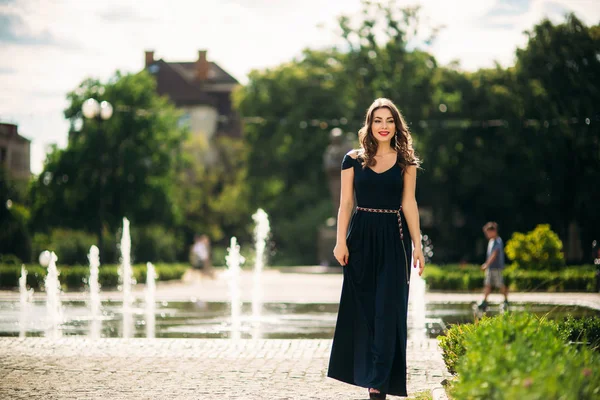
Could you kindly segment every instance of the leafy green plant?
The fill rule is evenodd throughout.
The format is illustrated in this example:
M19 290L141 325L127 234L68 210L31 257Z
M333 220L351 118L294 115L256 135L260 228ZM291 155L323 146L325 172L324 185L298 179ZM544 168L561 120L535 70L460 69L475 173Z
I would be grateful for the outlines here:
M539 270L551 270L555 271L565 266L564 256L562 252L563 244L557 234L550 229L550 225L546 224L542 224L537 226L534 230L526 234L515 232L507 243L505 250L507 255L518 267L523 268Z
M586 347L567 346L560 335L557 324L529 314L504 314L491 319L465 336L464 341L465 352L456 365L458 379L452 391L454 398L467 399L505 400L512 399L556 399L575 400L599 398L600 392L600 356Z
M583 342L596 351L600 351L600 317L573 318L573 316L569 316L558 324L558 328L562 338L566 341L571 342Z
M456 366L461 357L465 354L466 350L464 342L467 336L473 333L477 326L476 324L457 324L448 329L445 336L438 336L439 345L442 350L442 356L448 371L452 374L456 375ZM483 321L487 321L489 317L484 317Z

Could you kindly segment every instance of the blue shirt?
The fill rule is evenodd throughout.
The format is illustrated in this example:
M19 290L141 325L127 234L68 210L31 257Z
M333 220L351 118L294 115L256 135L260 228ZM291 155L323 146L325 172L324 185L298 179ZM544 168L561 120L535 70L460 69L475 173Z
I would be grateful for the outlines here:
M498 250L498 254L493 262L488 265L489 269L503 269L505 265L504 252L504 248L502 239L499 236L493 239L490 239L488 244L486 260L489 259L495 250Z

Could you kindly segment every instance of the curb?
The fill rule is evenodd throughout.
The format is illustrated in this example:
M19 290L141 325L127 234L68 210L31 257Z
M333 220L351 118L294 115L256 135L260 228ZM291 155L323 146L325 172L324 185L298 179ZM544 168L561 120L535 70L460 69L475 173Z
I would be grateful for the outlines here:
M439 386L432 389L431 392L433 400L448 400L445 390L443 387Z

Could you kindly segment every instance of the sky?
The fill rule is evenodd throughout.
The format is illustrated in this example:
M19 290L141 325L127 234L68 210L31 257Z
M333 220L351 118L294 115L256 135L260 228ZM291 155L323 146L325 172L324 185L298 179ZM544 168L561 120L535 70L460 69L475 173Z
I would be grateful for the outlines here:
M117 70L135 73L144 67L144 50L155 50L155 57L171 61L195 61L199 49L205 49L209 60L217 63L243 84L251 70L269 68L299 57L304 48L321 48L341 44L336 21L339 15L357 16L360 9L360 0L169 0L146 0L142 2L131 0L0 0L0 122L17 123L21 135L31 140L31 169L34 174L41 173L48 145L54 144L65 147L67 139L68 124L62 114L67 105L66 95L88 76L106 81ZM506 67L514 62L515 49L526 45L526 37L523 33L545 17L555 22L561 22L567 12L573 12L589 26L600 22L600 0L428 0L414 1L396 0L400 6L420 5L423 27L443 26L434 44L427 48L442 65L458 59L463 70L471 70L493 66L495 61Z

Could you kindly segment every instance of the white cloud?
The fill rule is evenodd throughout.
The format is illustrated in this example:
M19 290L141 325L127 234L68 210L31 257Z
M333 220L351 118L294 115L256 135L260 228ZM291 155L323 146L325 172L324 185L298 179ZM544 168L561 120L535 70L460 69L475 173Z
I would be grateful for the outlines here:
M328 46L340 41L335 32L337 15L343 14L356 15L360 9L360 0L278 0L172 1L148 0L142 3L131 0L105 0L101 2L66 0L50 2L43 0L24 0L0 5L0 14L15 14L20 16L24 25L20 34L36 37L46 34L52 35L52 44L34 47L0 42L2 54L0 65L0 117L19 123L21 132L33 139L32 171L41 172L44 150L48 143L54 142L65 145L67 126L61 115L66 105L65 95L87 77L92 76L105 80L117 70L138 72L143 66L145 49L155 49L157 57L173 61L195 60L198 49L208 49L208 57L244 83L249 70L270 67L299 56L303 48ZM495 59L508 66L513 62L515 47L525 45L526 39L522 32L547 16L557 21L562 17L562 10L571 10L589 25L600 20L600 3L594 0L459 0L450 2L445 0L422 0L422 20L431 26L445 25L431 49L442 64L458 58L465 70L492 66ZM397 0L399 5L414 5L415 1Z

